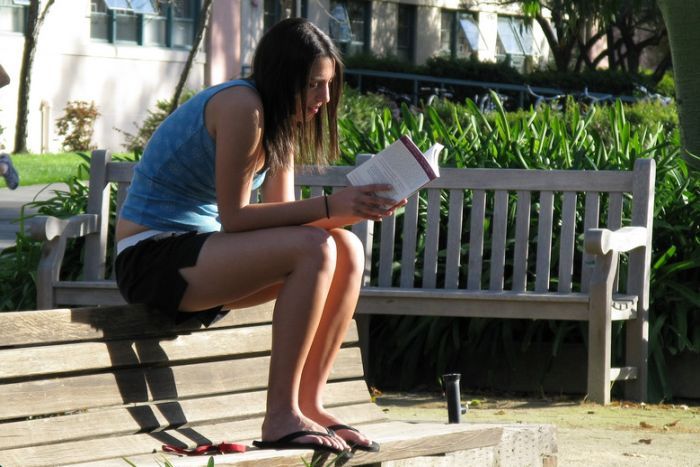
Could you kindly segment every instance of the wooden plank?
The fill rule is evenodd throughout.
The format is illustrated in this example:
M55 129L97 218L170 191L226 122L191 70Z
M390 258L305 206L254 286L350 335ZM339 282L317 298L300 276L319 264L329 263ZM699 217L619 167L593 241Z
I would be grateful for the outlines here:
M610 193L609 197L606 227L610 230L614 231L622 227L623 201L623 193ZM613 291L619 291L619 285L620 267L619 263L616 272L615 279L613 287Z
M566 191L585 192L591 191L598 192L631 192L633 188L633 172L627 171L546 170L512 169L474 169L440 168L441 176L428 184L426 188L485 190L524 191L547 191L562 192Z
M432 182L427 186L445 189L456 189L526 191L596 191L600 192L613 191L631 192L633 188L633 171L539 170L513 169L471 169L441 168L441 177ZM298 165L295 169L295 185L347 186L347 174L354 168L350 166L316 167ZM111 162L108 166L107 177L110 182L129 182L132 178L134 163L120 162Z
M160 434L143 434L111 439L109 443L99 440L93 440L49 446L44 446L6 451L0 459L8 465L22 465L28 467L39 465L74 464L91 462L104 467L120 461L124 466L124 456L137 465L156 465L156 461L162 461L164 455L158 451L166 436L173 440L181 440L183 445L191 446L195 443L191 438L206 439L216 444L224 440L248 444L259 435L260 419L203 426ZM495 446L501 441L503 430L500 426L485 424L464 424L385 422L371 423L361 423L352 416L345 421L355 425L368 436L380 443L381 449L376 453L357 452L346 465L364 465L395 459L400 459ZM300 450L276 451L252 449L248 452L214 457L217 466L232 465L272 465L276 466L301 465L305 462L310 466L312 452ZM202 465L202 458L184 458L168 455L167 459L178 467ZM26 463L15 463L21 459L30 460ZM237 434L232 440L231 433Z
M515 241L513 263L513 283L512 290L522 292L527 291L527 272L529 241L530 214L531 204L531 193L527 191L518 191L517 196L515 237Z
M496 291L503 291L506 241L507 231L508 209L508 193L505 191L495 191L494 200L494 208L492 222L491 254L490 267L490 271L489 290Z
M128 338L135 335L146 337L168 335L176 333L193 332L204 328L197 320L190 320L176 326L171 319L160 313L152 311L144 306L130 305L126 306L62 309L0 313L0 347L43 344L48 345L58 343L78 342L88 340ZM214 329L272 322L274 302L269 302L261 305L231 311L207 329Z
M651 159L636 159L634 167L633 200L631 222L633 226L646 227L649 234L647 238L646 248L635 250L629 254L628 271L635 271L635 274L628 274L627 287L627 293L638 296L639 298L637 318L626 326L626 354L627 364L638 367L638 379L625 385L625 396L629 398L642 401L646 399L648 373L649 318L648 314L649 304L653 222L654 218L654 189L656 169L655 161Z
M485 192L481 190L475 190L473 193L470 226L469 255L468 266L468 273L467 290L481 290L481 285L482 263L484 243L485 198L486 200Z
M535 289L536 292L545 292L549 289L551 260L551 253L553 222L553 193L550 191L544 191L540 193L540 210L538 220L537 249Z
M584 234L589 228L597 228L599 225L600 198L598 192L590 192L585 194ZM584 250L582 257L581 284L581 292L588 292L594 258Z
M574 264L575 244L576 211L577 197L576 192L565 192L563 195L560 240L559 260L558 283L557 291L561 293L567 293L572 291L572 280Z
M172 400L152 404L132 405L124 407L82 411L66 415L1 424L0 450L110 436L116 436L169 429L187 424L191 425L238 420L245 418L258 418L264 416L267 392L264 390L231 394L223 394L192 399L191 395L178 401ZM370 397L365 381L359 380L331 383L327 386L324 396L325 407L330 408L348 405L352 405L367 412L366 419L373 420L380 408L369 404Z
M637 379L638 372L636 367L620 367L616 368L610 368L610 381L626 381L633 380Z
M588 320L588 296L584 294L559 295L554 293L540 294L529 292L522 293L506 291L500 292L436 289L390 290L368 287L360 297L357 309L357 314L381 314L431 316L510 318L523 319L557 319L583 321Z
M426 227L424 258L422 287L431 288L436 286L438 263L439 232L440 226L440 216L441 194L440 190L432 189L428 191L428 204L426 218Z
M366 288L361 295L357 310L357 314L377 314L427 316L472 317L526 319L556 319L582 321L589 321L588 301L588 294L576 293L569 294L524 292L525 293L506 291L502 292L434 289L390 290L375 288ZM623 319L634 315L634 310L629 308L629 303L635 297L615 295L613 299L611 314ZM617 310L618 302L625 302L624 309Z
M110 182L123 183L130 183L133 177L133 174L136 163L134 162L120 162L112 161L107 164L106 175L106 180Z
M107 164L111 158L110 151L96 150L92 152L90 167L90 176L87 209L88 213L98 215L99 228L97 233L86 235L85 240L85 249L83 259L83 275L86 280L96 280L105 278L106 257L108 234L111 185L106 181Z
M116 204L116 208L115 212L117 216L119 216L123 205L128 193L128 188L131 183L119 183L117 186ZM115 261L117 256L117 242L113 240L112 245L112 264L111 266L112 270L109 279L114 280L116 279L116 270L114 266Z
M394 251L396 227L396 218L393 214L392 216L382 219L381 225L379 264L379 271L378 284L381 286L390 286L392 283L394 256Z
M350 166L315 167L310 166L295 166L295 184L305 186L313 185L330 187L337 186L348 186L347 174L355 168Z
M402 239L401 269L400 280L400 287L405 288L411 288L414 284L416 258L417 238L418 208L419 194L417 193L410 197L407 204L404 209Z
M448 227L447 238L447 244L445 264L445 288L450 289L457 289L459 285L459 277L461 254L462 217L464 200L464 190L450 190L449 195Z
M0 452L0 464L9 466L20 465L27 467L42 465L58 465L100 461L106 459L128 457L151 453L159 453L163 443L179 443L185 446L193 446L198 443L207 442L219 443L223 441L249 443L249 441L260 436L261 418L251 418L243 420L189 427L157 433L131 435L119 437L100 438L6 450ZM365 420L368 412L366 407L361 405L343 410L331 410L331 412L343 412L344 421L354 425L384 419L383 414L379 413L371 420Z
M112 372L4 384L0 386L0 420L9 420L30 416L64 413L89 408L107 407L125 404L152 402L156 398L163 400L179 398L199 397L213 394L259 390L267 385L269 357L265 356L219 362L212 361L183 366L126 369ZM330 380L362 378L363 370L359 348L348 348L340 350ZM222 373L218 376L215 371Z
M229 328L216 328L199 332L167 337L112 340L105 342L85 342L36 347L8 348L0 351L0 380L18 378L26 379L46 375L52 375L146 365L161 364L175 364L203 359L238 358L251 354L270 352L272 325L266 325ZM357 332L355 327L351 326L344 340L349 343L357 343Z

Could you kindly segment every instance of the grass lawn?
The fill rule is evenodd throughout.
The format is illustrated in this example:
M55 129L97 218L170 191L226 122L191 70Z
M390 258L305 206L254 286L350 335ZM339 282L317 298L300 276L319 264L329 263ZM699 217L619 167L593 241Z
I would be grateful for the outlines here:
M54 154L17 154L11 156L13 163L20 175L20 185L25 186L40 184L45 184L59 182L64 182L71 176L78 174L78 166L85 160L77 153L58 153ZM87 170L81 173L81 179L89 179ZM6 187L4 178L0 177L0 187Z

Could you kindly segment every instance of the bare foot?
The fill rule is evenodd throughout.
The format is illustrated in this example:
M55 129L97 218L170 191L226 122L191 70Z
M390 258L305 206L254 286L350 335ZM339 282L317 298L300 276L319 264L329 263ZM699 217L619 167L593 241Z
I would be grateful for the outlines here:
M340 436L324 435L327 431L324 425L318 423L300 413L286 412L287 413L266 414L262 427L262 440L267 442L276 441L290 434L301 431L306 431L322 433L318 435L312 434L301 436L294 438L293 442L302 444L307 443L311 443L328 447L340 451L349 449L348 445Z
M310 409L303 411L307 416L325 427L333 430L337 436L345 440L350 447L368 450L374 450L378 449L378 445L361 433L353 428L348 426L324 409Z

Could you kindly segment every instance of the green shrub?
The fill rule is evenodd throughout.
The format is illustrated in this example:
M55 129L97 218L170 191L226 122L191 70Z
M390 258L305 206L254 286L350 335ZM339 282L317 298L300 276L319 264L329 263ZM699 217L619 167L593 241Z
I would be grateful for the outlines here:
M70 152L81 151L87 151L95 148L91 143L94 130L94 124L96 120L100 115L94 102L80 101L69 101L64 109L64 115L58 119L56 123L58 135L63 137L62 145L63 149Z
M123 134L125 138L125 142L123 146L128 152L132 152L137 154L141 154L151 136L163 120L168 116L171 103L169 99L157 100L156 106L154 110L148 109L146 117L140 126L135 122L133 123L136 128L136 133L134 134L118 129L116 130ZM185 90L180 99L180 105L190 99L197 92L193 90Z
M405 106L400 119L394 119L388 109L374 111L370 131L360 131L352 121L341 121L343 149L348 160L356 153L374 153L384 148L402 134L408 134L424 149L437 140L446 146L441 162L442 166L559 169L631 169L636 158L653 157L657 163L655 223L654 229L650 348L651 398L671 398L665 362L668 352L700 352L700 294L696 291L700 278L700 182L689 173L680 154L678 130L671 125L655 121L658 117L647 109L671 113L669 109L652 107L648 104L583 107L572 105L559 112L548 109L510 114L499 111L484 116L471 101L464 106L444 102L413 115ZM447 371L461 371L465 356L486 355L498 360L512 363L522 351L537 342L550 344L553 357L566 342L583 343L586 335L585 324L551 321L463 319L397 316L373 318L371 379L378 386L405 389L428 385L434 389L439 376ZM624 350L624 338L616 325L614 345L615 359L619 361ZM627 113L638 116L639 122L633 125ZM423 258L420 250L415 257Z
M656 87L656 92L662 95L671 97L675 97L675 81L671 72L667 72L657 84Z

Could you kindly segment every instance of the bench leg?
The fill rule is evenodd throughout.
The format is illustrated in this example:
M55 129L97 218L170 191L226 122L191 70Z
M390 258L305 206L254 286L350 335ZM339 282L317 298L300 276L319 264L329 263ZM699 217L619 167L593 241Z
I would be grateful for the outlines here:
M601 404L608 404L610 400L611 339L612 333L611 309L612 305L612 291L617 263L619 254L612 252L596 258L595 270L590 283L589 324L588 363L587 381L588 399Z
M365 377L366 380L369 370L369 359L370 351L369 347L370 343L370 328L371 314L356 314L354 319L355 319L357 326L360 346Z
M642 402L647 400L648 362L649 326L648 316L648 312L639 299L636 319L626 323L626 365L637 368L637 379L630 380L625 383L625 398Z

